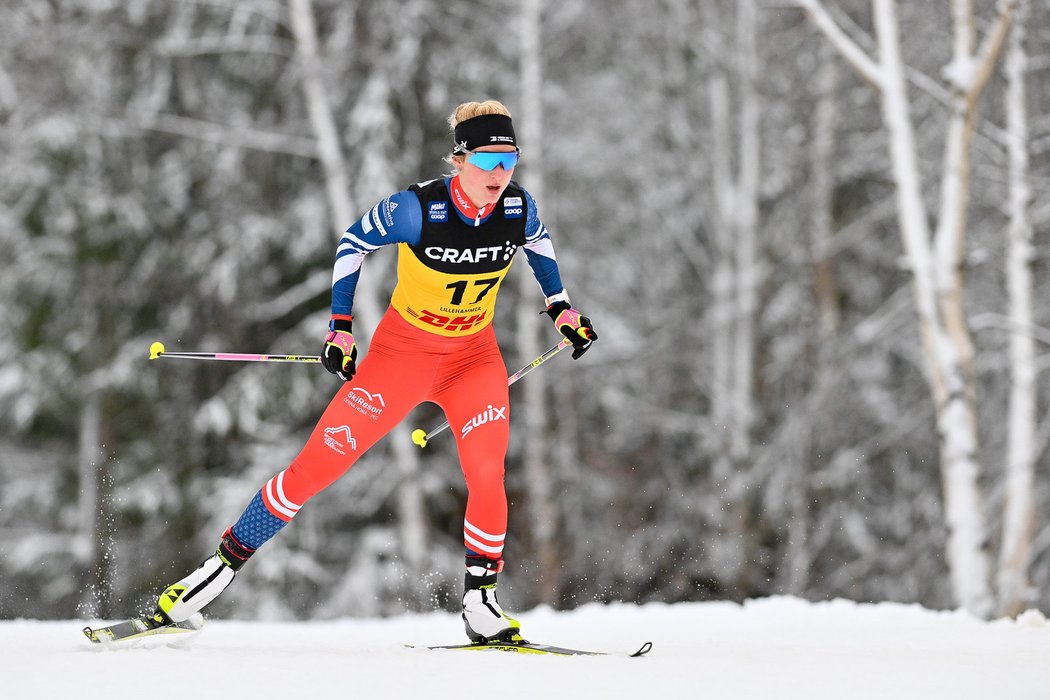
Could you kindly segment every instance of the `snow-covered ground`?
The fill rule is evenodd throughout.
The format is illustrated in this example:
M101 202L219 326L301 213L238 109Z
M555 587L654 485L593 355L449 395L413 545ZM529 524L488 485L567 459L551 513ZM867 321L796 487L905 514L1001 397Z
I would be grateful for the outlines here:
M458 616L441 613L378 619L304 623L252 623L211 620L200 633L109 645L91 645L79 632L85 622L0 621L0 698L104 698L111 700L154 698L489 698L644 698L807 699L910 698L963 700L1050 698L1050 624L1034 610L1013 621L983 622L961 612L933 612L920 607L892 604L866 605L843 601L813 604L790 598L770 598L743 604L713 603L588 606L566 614L538 608L520 616L528 637L545 643L629 653L648 640L655 644L648 657L540 657L491 652L454 652L407 648L404 644L446 644L464 641Z

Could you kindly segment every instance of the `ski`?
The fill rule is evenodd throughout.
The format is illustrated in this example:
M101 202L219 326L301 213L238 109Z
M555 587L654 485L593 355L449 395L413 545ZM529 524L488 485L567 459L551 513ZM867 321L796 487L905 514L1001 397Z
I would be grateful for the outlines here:
M98 628L84 627L82 631L89 640L94 643L106 643L117 641L136 639L155 635L187 633L200 630L203 626L203 618L199 613L182 622L172 622L160 612L151 615L134 618L103 627Z
M509 643L500 642L484 643L475 643L452 645L426 646L431 650L482 651L497 651L539 655L572 656L608 656L619 655L615 653L575 649L543 644L532 643L524 641ZM636 651L626 656L634 658L645 656L652 648L652 642L646 642Z

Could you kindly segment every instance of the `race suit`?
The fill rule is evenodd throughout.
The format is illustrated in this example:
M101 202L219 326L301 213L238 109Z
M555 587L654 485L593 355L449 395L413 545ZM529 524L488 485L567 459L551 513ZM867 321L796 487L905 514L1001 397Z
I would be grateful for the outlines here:
M255 549L288 523L311 497L343 475L363 453L401 421L412 408L427 400L443 408L456 442L468 492L463 534L467 552L500 560L506 535L507 503L504 486L504 461L510 432L507 373L491 323L498 291L518 249L523 249L548 305L566 298L549 234L537 215L534 199L512 181L498 201L478 210L463 193L456 177L421 183L383 199L347 230L339 242L333 275L332 318L352 318L354 292L364 257L382 246L398 245L397 282L391 301L353 378L342 386L328 406L298 457L266 483L233 528L233 534L244 546Z

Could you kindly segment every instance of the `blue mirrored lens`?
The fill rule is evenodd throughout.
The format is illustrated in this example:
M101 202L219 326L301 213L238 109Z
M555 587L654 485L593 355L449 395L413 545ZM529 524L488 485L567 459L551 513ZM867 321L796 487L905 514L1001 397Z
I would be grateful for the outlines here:
M520 156L519 152L474 152L467 158L468 162L485 171L491 171L501 165L506 171L514 168Z

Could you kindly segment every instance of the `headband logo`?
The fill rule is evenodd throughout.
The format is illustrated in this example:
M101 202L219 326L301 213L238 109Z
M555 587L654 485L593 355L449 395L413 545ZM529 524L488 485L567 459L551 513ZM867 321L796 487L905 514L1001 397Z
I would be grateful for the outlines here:
M497 114L486 114L473 117L457 124L454 128L454 154L460 154L471 153L475 149L481 146L493 144L516 146L515 136L511 120L509 116Z

